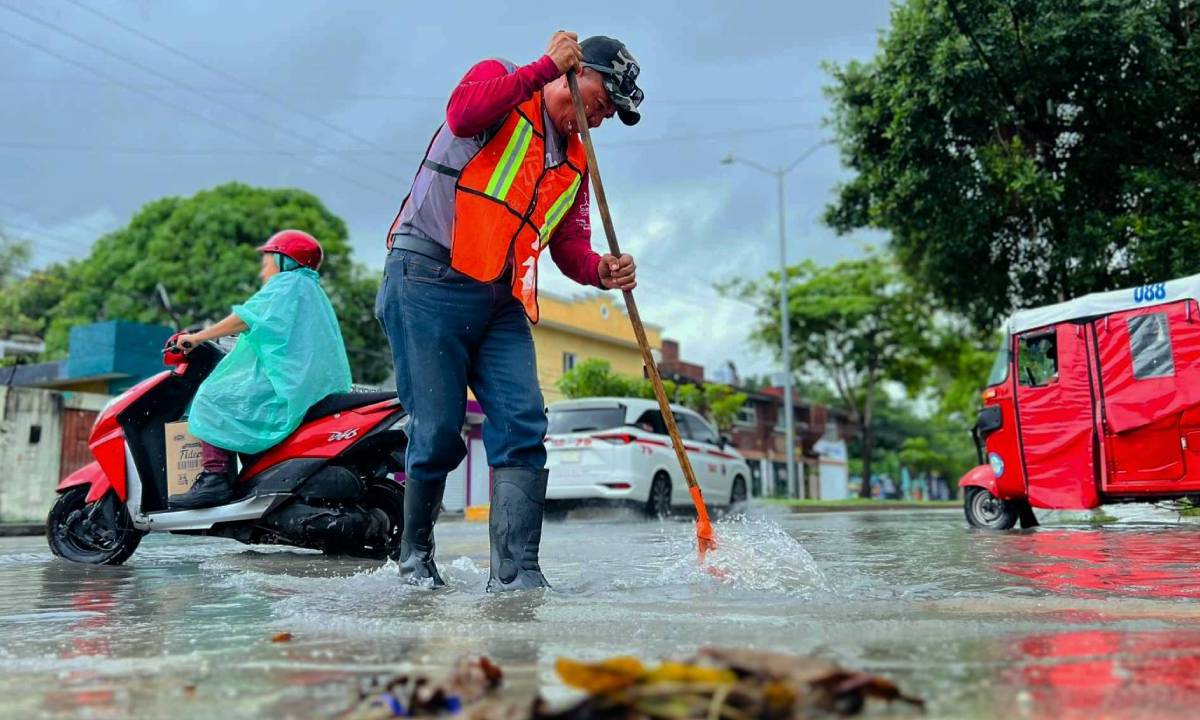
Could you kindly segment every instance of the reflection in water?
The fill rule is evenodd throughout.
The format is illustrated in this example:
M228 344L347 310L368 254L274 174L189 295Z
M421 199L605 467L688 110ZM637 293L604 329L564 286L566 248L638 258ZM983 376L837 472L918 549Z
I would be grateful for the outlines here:
M1024 692L1030 714L1038 718L1087 719L1137 714L1149 717L1195 717L1197 713L1197 696L1200 692L1200 630L1126 632L1114 630L1083 630L1058 633L1033 635L1023 638L1009 651L1012 668L1005 672L999 694Z
M718 524L719 550L711 559L727 576L719 581L695 565L693 524L575 519L546 526L542 561L554 591L492 597L486 593L487 526L450 521L438 527L439 558L449 587L436 591L400 586L396 565L334 560L314 554L195 538L149 536L126 568L86 568L53 560L38 539L0 541L0 716L210 718L217 707L223 720L262 717L328 717L346 706L352 689L368 678L408 668L437 673L462 654L487 654L504 666L513 691L558 690L552 664L560 655L587 659L630 653L649 658L683 655L708 644L817 654L899 680L906 689L930 699L930 717L1078 717L1165 716L1200 700L1200 637L1189 601L1200 595L1200 531L1181 527L1047 529L1026 533L976 533L964 529L960 512L765 516ZM293 634L291 643L270 642L283 629Z
M1200 599L1200 531L1191 528L1078 530L1052 529L1009 536L1006 550L1009 557L997 559L996 569L1007 574L1026 579L1037 588L1058 594L1085 597L1116 596L1173 599Z

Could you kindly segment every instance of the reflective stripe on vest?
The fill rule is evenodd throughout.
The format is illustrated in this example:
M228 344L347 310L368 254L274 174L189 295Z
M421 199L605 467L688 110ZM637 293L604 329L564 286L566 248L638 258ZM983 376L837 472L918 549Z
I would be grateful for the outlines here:
M504 150L485 190L486 194L500 201L504 201L518 173L520 167L530 146L533 133L532 125L528 121L521 117L516 128Z
M537 322L537 264L540 254L570 210L579 191L586 168L586 154L578 137L572 133L566 140L566 149L562 162L546 166L546 120L540 92L513 109L493 136L461 165L454 192L450 267L479 282L495 282L508 268L512 275L512 294L523 306L530 321ZM442 156L433 153L425 160L444 165Z
M544 223L539 229L539 236L540 246L544 248L552 236L554 231L573 203L581 182L582 176L577 174L567 189L556 199L547 212Z

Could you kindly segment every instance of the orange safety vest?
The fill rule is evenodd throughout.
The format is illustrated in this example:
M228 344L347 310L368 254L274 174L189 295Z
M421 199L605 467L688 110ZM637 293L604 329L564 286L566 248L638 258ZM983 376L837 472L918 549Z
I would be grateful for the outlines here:
M536 324L539 316L537 297L537 264L541 251L549 242L556 228L571 207L586 171L586 154L577 134L569 135L565 161L559 165L547 168L542 97L540 92L510 112L502 127L463 167L455 186L453 236L451 247L451 265L455 270L482 282L494 282L503 272L510 257L513 268L512 295L522 303L530 320Z

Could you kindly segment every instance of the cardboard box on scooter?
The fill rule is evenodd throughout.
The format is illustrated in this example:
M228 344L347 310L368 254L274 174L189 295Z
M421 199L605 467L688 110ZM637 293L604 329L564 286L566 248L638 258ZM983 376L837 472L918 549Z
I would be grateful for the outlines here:
M202 471L201 448L199 439L190 434L187 421L164 424L165 438L167 485L168 496L180 495L188 490Z

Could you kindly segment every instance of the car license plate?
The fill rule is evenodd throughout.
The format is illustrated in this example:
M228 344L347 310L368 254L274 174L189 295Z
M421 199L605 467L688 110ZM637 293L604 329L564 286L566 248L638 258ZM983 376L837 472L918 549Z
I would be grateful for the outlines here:
M576 463L580 462L581 456L579 451L564 451L557 454L561 463Z

